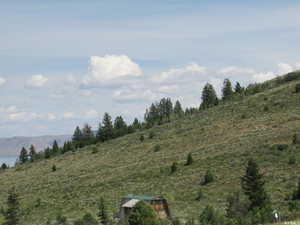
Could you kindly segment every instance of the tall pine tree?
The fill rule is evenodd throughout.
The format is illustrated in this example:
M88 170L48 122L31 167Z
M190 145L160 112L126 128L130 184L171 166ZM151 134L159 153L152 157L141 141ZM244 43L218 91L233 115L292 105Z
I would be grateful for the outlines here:
M98 210L98 216L100 224L104 225L108 225L109 223L109 219L106 207L105 202L103 198L101 198L99 202L98 208L99 212Z
M19 158L20 163L26 163L28 160L28 153L26 149L24 148L26 147L23 147L20 153Z
M222 94L222 98L223 100L227 100L231 99L234 93L232 89L232 85L230 80L229 79L225 79L223 83Z
M265 190L265 182L262 174L260 173L259 168L256 162L252 159L250 159L247 164L246 173L242 178L242 187L243 191L248 198L250 202L249 210L252 210L256 208L261 209L267 208L269 205L269 198Z
M72 137L72 141L74 142L78 142L82 140L82 134L81 129L77 126Z
M204 87L202 91L202 97L201 95L202 102L200 108L202 109L206 109L213 106L218 104L218 99L215 91L213 86L211 84L207 83Z
M182 108L181 103L180 104L179 100L177 100L174 107L174 113L177 118L181 118L184 114L184 112Z
M18 225L19 223L19 205L18 196L14 190L10 191L7 201L7 209L4 213L5 220L4 225Z
M97 134L98 139L103 142L109 140L113 138L113 127L112 120L111 116L107 113L105 113L101 124L99 124L99 128Z
M29 149L29 157L31 162L35 161L37 157L37 155L34 145L31 145Z

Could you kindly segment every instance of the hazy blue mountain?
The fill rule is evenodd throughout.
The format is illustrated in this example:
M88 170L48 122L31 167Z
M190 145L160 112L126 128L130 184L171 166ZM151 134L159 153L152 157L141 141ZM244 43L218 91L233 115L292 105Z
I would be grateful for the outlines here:
M0 157L7 157L14 156L18 155L22 147L29 148L32 143L38 151L43 149L48 146L52 145L54 140L58 140L57 141L60 146L66 141L71 139L71 135L61 135L59 136L48 136L28 137L18 137L4 138L0 138Z

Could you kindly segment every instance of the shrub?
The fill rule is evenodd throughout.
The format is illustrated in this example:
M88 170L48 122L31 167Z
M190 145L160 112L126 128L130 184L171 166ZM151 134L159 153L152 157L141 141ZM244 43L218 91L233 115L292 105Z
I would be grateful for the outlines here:
M155 135L156 134L152 131L150 131L149 135L149 139L153 139Z
M265 105L263 109L263 111L268 112L269 111L269 107Z
M275 146L274 144L272 148L276 150L283 151L287 149L288 149L288 145L286 144L275 144Z
M214 181L214 177L211 171L209 170L207 170L205 176L204 174L204 178L202 184L203 185L205 185Z
M53 164L52 168L52 172L55 172L57 169L55 164Z
M177 170L177 162L174 162L171 166L171 174L175 173Z
M98 223L96 219L89 213L87 213L81 218L83 219L79 219L73 222L75 223L72 224L77 225L97 225Z
M199 219L200 223L200 224L211 225L221 225L225 224L225 220L224 216L219 213L220 212L216 210L211 206L206 206L206 207L201 214Z
M291 155L289 158L288 164L291 165L297 164L296 163L296 159L295 155Z
M56 219L55 224L59 224L57 225L62 224L67 224L67 218L60 213L56 216Z
M201 189L199 191L198 189L197 195L195 199L199 201L200 200L204 198L204 195Z
M161 147L160 149L160 145L155 145L154 148L154 152L156 152L160 151Z
M300 83L298 83L297 85L296 83L295 89L295 93L300 93Z
M137 203L133 209L132 212L129 217L128 220L129 225L158 225L159 223L160 222L156 219L156 215L154 211L151 207L150 205L143 201L141 201Z
M144 140L144 136L145 135L141 134L140 139L141 142L145 141Z
M192 164L193 162L193 160L192 153L189 153L187 157L187 160L185 165L187 166Z
M93 147L92 150L92 154L94 154L98 153L98 151L97 147Z
M300 144L300 139L298 135L296 134L295 135L294 133L293 138L292 144L296 145L294 144Z

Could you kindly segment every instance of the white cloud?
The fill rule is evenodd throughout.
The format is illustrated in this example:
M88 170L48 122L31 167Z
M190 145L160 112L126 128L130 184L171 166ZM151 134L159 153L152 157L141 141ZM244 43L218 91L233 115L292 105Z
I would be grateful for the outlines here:
M34 75L27 81L26 86L26 87L31 88L40 88L44 86L48 81L48 80L49 79L44 76L40 74L36 75Z
M253 75L253 80L256 82L262 82L275 78L276 76L274 72L260 72L262 73L257 73Z
M15 113L19 111L15 105L11 105L13 106L4 107L0 107L0 112L11 113Z
M198 64L194 63L193 63L181 68L179 68L171 69L165 72L163 72L157 75L152 78L152 81L160 83L174 83L187 81L196 80L200 80L204 78L203 75L206 74L206 67L199 66Z
M119 79L130 78L138 77L142 75L142 71L137 63L133 62L128 56L124 55L107 55L102 57L98 56L91 56L89 64L89 70L88 74L84 77L83 82L83 86L88 86L98 84L104 84L109 83L112 81L118 81Z
M97 118L101 115L98 114L100 113L93 109L90 110L86 111L84 115L84 118L88 119L92 119Z
M0 77L0 87L4 86L6 82L6 79Z
M12 113L8 115L8 119L11 121L20 122L24 122L29 121L35 119L41 118L43 117L35 113L23 112L15 112L17 113Z
M290 64L284 63L279 63L278 66L278 75L282 75L292 72L294 70L292 66Z
M63 118L66 119L70 119L75 118L75 117L74 113L70 112L67 112L63 114Z
M230 66L228 67L223 68L217 72L227 77L230 77L234 75L248 74L252 74L256 71L250 68L243 68L234 66Z
M56 118L56 116L52 113L48 113L46 116L48 120L55 120Z
M160 96L151 90L149 89L132 89L128 88L130 89L121 89L114 92L113 97L116 100L122 102L126 102L139 101L143 100L150 101L158 100Z
M177 92L179 88L178 85L171 85L167 86L169 85L163 85L165 86L160 86L158 89L159 92L166 93L172 93Z

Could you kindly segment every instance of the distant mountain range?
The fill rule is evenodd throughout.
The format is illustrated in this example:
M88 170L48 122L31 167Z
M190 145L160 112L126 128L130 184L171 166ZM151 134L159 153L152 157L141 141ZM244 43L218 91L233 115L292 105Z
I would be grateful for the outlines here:
M38 151L42 150L47 147L52 145L55 139L58 143L58 145L62 146L64 142L70 140L72 136L68 135L61 135L59 136L48 136L28 137L18 137L4 138L0 138L0 157L14 156L18 155L22 147L29 148L32 143Z

